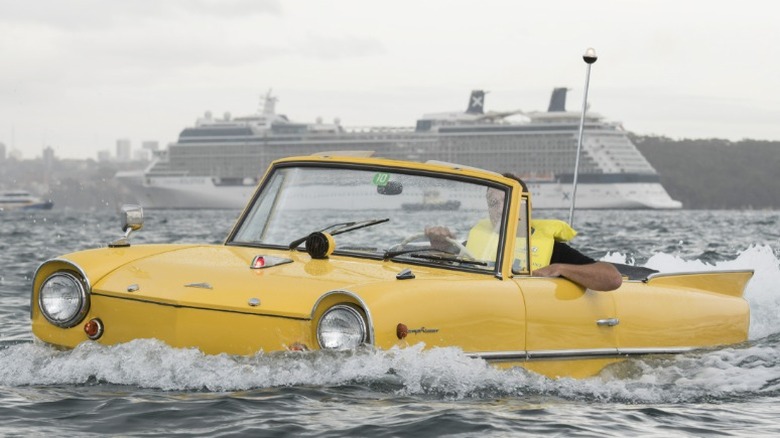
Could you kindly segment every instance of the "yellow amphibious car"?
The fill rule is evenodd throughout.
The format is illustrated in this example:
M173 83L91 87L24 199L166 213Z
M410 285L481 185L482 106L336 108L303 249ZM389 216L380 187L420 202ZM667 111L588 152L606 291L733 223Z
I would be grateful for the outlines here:
M223 245L131 245L128 237L143 224L142 210L136 206L123 207L125 236L104 248L75 252L44 262L35 273L31 301L32 330L36 337L49 344L70 348L89 341L110 345L141 338L157 338L174 347L195 347L208 354L250 355L259 352L355 349L367 345L384 350L422 343L428 348L458 347L471 356L504 365L518 365L549 376L588 376L599 372L605 365L636 355L677 353L743 342L748 338L749 308L742 295L753 271L709 272L626 276L620 289L607 293L588 290L566 279L535 277L529 267L528 239L531 221L531 199L516 181L491 172L443 163L416 163L361 157L320 155L275 161ZM505 193L494 251L476 256L463 243L472 227L489 216L486 194L489 187ZM422 231L432 225L446 226L456 234L451 251L434 249Z

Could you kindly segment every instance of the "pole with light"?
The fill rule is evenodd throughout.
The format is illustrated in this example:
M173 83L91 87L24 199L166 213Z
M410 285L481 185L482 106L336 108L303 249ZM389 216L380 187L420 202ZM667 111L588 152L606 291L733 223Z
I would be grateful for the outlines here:
M587 65L586 72L586 76L583 101L579 129L578 141L573 178L573 181L571 203L569 215L569 225L573 227L573 218L575 205L575 201L578 181L578 173L581 149L583 136L585 116L587 108L587 103L591 65L597 61L597 56L594 48L588 48L583 56L584 61Z

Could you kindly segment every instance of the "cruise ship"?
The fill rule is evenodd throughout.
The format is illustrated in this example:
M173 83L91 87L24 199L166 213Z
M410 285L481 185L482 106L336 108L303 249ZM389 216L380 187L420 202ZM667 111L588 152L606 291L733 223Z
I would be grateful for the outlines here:
M555 88L546 111L518 111L497 112L484 110L485 90L472 91L466 111L423 115L412 127L346 128L337 120L332 123L297 123L276 112L277 99L269 92L263 97L262 108L251 116L216 118L209 112L181 132L177 141L158 153L145 171L117 173L116 177L145 208L176 209L240 209L246 204L267 166L277 158L331 151L374 151L374 156L417 161L441 161L519 175L527 182L536 209L565 209L570 207L581 113L566 110L566 88ZM606 121L599 114L588 111L585 119L578 177L576 205L577 209L681 209L681 203L671 198L661 184L657 172L637 149L619 123Z

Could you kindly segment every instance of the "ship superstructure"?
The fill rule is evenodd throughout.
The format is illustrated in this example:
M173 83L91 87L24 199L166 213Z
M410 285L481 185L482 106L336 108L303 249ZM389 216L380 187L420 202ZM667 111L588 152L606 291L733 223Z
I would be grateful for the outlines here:
M329 151L374 151L374 156L419 161L444 161L501 172L512 172L524 178L534 195L534 208L569 208L580 113L565 111L566 88L556 88L553 93L547 112L484 112L485 91L472 91L466 112L427 114L418 120L415 127L403 128L392 127L344 128L337 119L332 123L297 123L275 112L276 99L269 93L265 96L262 110L252 116L232 118L229 114L218 120L209 113L181 132L177 142L170 144L143 173L120 172L117 177L133 192L143 206L150 208L243 208L269 163L278 158ZM619 124L605 121L597 114L588 111L586 115L577 193L577 207L584 209L611 208L680 208L682 204L671 199L659 182L658 174L637 149ZM517 116L523 120L509 121Z

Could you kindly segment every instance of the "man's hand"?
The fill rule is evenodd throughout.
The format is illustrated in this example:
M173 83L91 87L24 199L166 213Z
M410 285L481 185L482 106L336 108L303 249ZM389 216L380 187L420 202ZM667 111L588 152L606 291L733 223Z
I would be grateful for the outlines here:
M439 250L446 251L452 247L452 246L448 239L454 239L455 235L446 227L442 226L431 226L424 229L426 237L430 240L431 247Z

